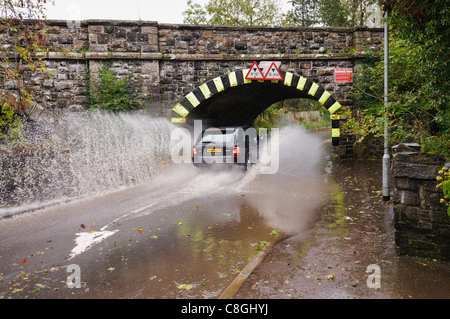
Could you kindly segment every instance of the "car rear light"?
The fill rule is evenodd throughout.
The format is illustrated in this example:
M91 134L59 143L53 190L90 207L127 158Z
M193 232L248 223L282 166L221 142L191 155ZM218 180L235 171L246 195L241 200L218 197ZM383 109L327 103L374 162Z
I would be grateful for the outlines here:
M234 147L233 150L233 156L240 156L241 154L241 150L239 146L238 147Z
M197 151L195 147L193 149L193 157L197 157Z

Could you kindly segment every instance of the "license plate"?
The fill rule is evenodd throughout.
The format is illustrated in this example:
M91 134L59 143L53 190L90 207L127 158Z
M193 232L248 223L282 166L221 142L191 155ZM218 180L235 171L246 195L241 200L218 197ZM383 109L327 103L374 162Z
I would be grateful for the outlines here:
M207 153L221 153L222 151L222 149L220 148L214 148L212 149L207 149Z

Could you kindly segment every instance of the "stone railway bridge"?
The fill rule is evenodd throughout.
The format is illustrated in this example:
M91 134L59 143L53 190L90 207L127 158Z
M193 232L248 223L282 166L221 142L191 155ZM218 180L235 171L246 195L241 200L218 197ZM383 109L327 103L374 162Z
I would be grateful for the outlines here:
M84 109L86 81L97 82L100 69L104 63L114 66L117 76L130 78L130 90L141 102L140 108L155 116L183 119L189 122L195 119L202 119L211 125L251 124L262 111L275 102L291 98L308 98L318 101L336 115L343 109L339 106L352 106L347 94L353 83L335 83L335 68L352 68L356 72L360 61L371 51L378 51L383 39L383 30L378 28L309 28L285 27L186 25L162 24L147 21L91 20L81 21L78 26L59 20L50 20L47 28L47 51L39 54L51 74L50 78L25 69L25 82L34 89L37 96L36 102L45 108L54 112L65 109L80 111ZM246 81L243 77L254 61L279 61L284 81ZM352 156L354 138L341 132L337 153L343 158ZM13 30L1 28L0 35L13 47ZM13 91L17 89L14 82L5 80L1 89ZM332 127L339 128L339 122L334 122Z

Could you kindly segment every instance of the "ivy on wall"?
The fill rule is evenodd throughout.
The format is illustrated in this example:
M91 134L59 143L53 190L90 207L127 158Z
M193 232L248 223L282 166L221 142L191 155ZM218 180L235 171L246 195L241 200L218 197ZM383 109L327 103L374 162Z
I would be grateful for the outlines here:
M129 111L135 108L139 105L139 97L133 97L134 82L132 78L133 71L131 72L124 78L118 78L114 67L105 64L100 69L98 75L98 81L93 82L90 72L87 72L85 80L86 97L85 104L86 108L93 110L100 109L113 112L124 112Z

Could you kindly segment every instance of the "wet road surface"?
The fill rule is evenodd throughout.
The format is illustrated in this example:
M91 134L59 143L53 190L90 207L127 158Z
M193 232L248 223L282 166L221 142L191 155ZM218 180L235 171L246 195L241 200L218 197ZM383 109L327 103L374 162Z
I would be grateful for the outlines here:
M167 173L154 178L149 184L126 189L90 199L76 201L0 220L0 298L217 298L254 256L269 242L274 243L286 237L296 235L312 227L320 214L320 209L328 200L329 193L326 155L329 150L330 133L308 134L298 128L289 128L280 133L280 168L276 174L264 175L258 173L258 165L248 174L233 170L221 172L200 170L187 163L172 167ZM68 288L67 281L69 274L76 284L74 266L79 268L80 288Z
M222 172L199 170L189 165L171 167L168 173L155 178L151 183L84 200L63 204L0 221L0 298L218 298L250 260L268 243L275 243L274 247L239 290L235 298L450 298L450 269L447 264L431 260L396 256L393 240L392 206L381 201L381 161L341 161L329 166L330 133L309 134L293 129L282 132L280 167L276 174L264 175L258 173L258 167L248 175L235 171ZM73 270L67 272L69 265L78 265L80 270L80 288L68 288L66 281ZM371 264L380 268L380 288L368 288L367 280L373 271L365 272Z
M279 242L271 251L242 286L234 298L278 298L283 299L304 298L402 298L406 299L427 298L450 298L450 268L448 263L403 256L399 258L395 251L392 204L382 202L381 189L381 160L354 160L334 163L329 181L331 189L330 201L322 210L320 220L310 229ZM375 267L379 267L379 288L369 288L367 283L376 284Z

